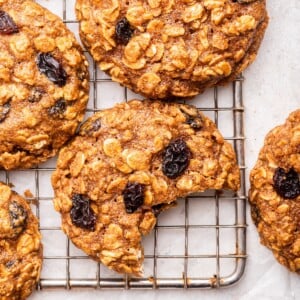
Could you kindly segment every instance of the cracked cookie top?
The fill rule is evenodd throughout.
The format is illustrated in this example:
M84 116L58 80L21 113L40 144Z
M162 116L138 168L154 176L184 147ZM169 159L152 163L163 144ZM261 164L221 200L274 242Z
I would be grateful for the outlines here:
M82 126L78 136L60 151L56 169L52 176L52 184L55 192L54 207L62 214L62 228L76 245L98 261L119 272L141 275L141 264L143 260L143 253L141 245L141 236L150 232L156 222L156 214L177 199L191 193L212 189L228 189L237 190L240 184L239 171L232 146L224 140L214 123L193 106L181 104L145 100L145 101L132 100L127 103L119 104L112 108L98 112L87 120Z
M216 84L222 84L233 80L254 60L268 22L265 4L265 0L156 0L77 0L76 7L77 17L80 23L80 34L82 41L99 65L101 69L109 74L113 80L149 98L191 97Z
M28 168L53 156L57 151L74 133L83 116L88 97L88 88L89 90L87 63L82 51L74 36L66 27L60 19L33 1L9 1L0 0L0 133L0 169Z
M292 271L300 273L300 202L300 109L290 114L285 124L276 127L267 134L264 145L259 154L258 160L250 175L251 186L249 194L253 220L258 230L262 244L270 248L279 262L287 267Z
M42 251L41 236L38 229L38 221L31 211L30 207L26 201L8 186L0 182L0 276L1 280L0 287L0 299L10 299L14 300L27 298L35 287L40 275L42 260Z

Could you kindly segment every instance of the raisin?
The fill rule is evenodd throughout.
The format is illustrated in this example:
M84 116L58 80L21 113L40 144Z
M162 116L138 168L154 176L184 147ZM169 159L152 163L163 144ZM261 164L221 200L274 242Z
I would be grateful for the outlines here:
M8 112L9 114L10 108L10 103L8 102L3 105L0 105L0 123L4 121L6 119Z
M29 156L32 155L31 152L25 149L20 146L16 145L14 145L10 153L13 154L15 154L19 152L22 152Z
M184 114L185 118L186 118L185 123L191 126L193 129L198 130L202 129L203 127L203 121L200 115L195 115L195 111L193 110L192 116L189 112L189 111L188 107L184 106L183 105L180 109L183 114Z
M13 229L15 229L16 234L20 234L24 229L26 227L27 219L27 213L23 206L22 206L16 202L12 202L11 204L10 202L9 208L10 222Z
M117 23L115 27L116 36L116 40L118 43L126 45L129 41L134 31L130 25L130 24L126 18L121 18Z
M154 206L152 206L152 211L156 218L159 214L160 214L164 207L164 204L158 204Z
M0 11L0 33L3 34L9 34L18 33L19 31L18 27L17 26L11 17L5 12L1 10Z
M37 57L37 65L41 73L46 75L50 81L51 81L55 84L61 87L65 85L67 80L67 74L60 63L49 53L39 53Z
M6 268L11 268L16 262L16 260L12 260L10 261L9 261L5 264Z
M72 206L70 213L72 223L78 227L92 231L96 230L95 229L96 221L96 216L90 205L90 201L89 198L81 194L74 194L72 198L73 205Z
M61 98L53 105L55 106L50 107L48 110L49 115L56 117L61 117L61 115L65 112L66 108L66 102L65 100Z
M141 184L136 182L128 182L124 190L123 191L123 197L125 205L126 211L128 213L132 213L136 211L144 202L144 185Z
M168 209L172 207L174 207L178 204L176 202L172 202L170 203L158 204L151 207L152 211L156 218L159 214Z
M258 226L259 222L260 222L261 218L260 212L257 206L252 205L251 208L251 216L255 225Z
M299 174L292 168L287 172L282 168L278 167L275 171L273 178L274 186L274 188L278 194L284 198L289 199L293 199L299 196L300 194L300 185Z
M30 95L28 99L28 101L32 103L37 102L39 102L42 98L44 93L45 93L43 89L36 87L38 88L33 88L31 91Z
M202 119L199 117L197 117L187 116L186 121L186 123L192 127L193 129L198 130L202 129L203 125Z
M181 175L185 171L189 164L191 153L186 143L183 139L178 139L169 143L169 144L164 151L163 154L162 170L165 175L170 179L174 179Z
M91 125L91 131L95 131L94 132L99 130L101 127L101 123L100 119L98 119L94 121Z
M86 122L86 123L82 125L81 130L81 134L90 136L91 135L95 132L99 130L101 127L101 120L99 119L97 119L91 123L90 122Z

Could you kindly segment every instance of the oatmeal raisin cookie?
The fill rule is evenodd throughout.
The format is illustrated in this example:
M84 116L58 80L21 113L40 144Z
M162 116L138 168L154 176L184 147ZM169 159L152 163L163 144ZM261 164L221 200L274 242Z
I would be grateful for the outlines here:
M80 23L80 34L82 41L102 70L109 74L113 80L148 98L157 99L183 97L190 97L202 92L206 88L216 85L228 83L236 78L255 58L268 23L265 0L133 0L77 0L76 7L77 17Z
M52 177L52 183L55 193L54 203L56 210L61 213L63 229L74 243L92 257L118 272L141 275L141 264L143 260L141 241L142 236L148 234L156 223L156 215L165 205L169 205L179 197L209 189L226 189L239 190L239 170L232 146L224 140L213 122L194 107L182 104L132 100L127 103L119 104L112 108L98 112L87 120L81 128L78 136L60 151L57 167Z
M40 275L42 260L42 251L41 236L38 229L38 223L37 219L33 214L28 203L8 186L0 182L0 299L5 300L22 300L28 297L35 287Z
M75 38L59 18L33 1L27 0L0 0L0 137L0 169L28 168L55 155L59 148L74 134L78 124L82 120L88 98L88 92L89 88L87 62L80 47Z
M257 162L250 175L251 187L249 196L253 221L257 227L260 237L261 243L271 249L277 260L291 270L300 273L300 178L300 109L290 114L285 124L276 127L267 134L264 145L260 152Z

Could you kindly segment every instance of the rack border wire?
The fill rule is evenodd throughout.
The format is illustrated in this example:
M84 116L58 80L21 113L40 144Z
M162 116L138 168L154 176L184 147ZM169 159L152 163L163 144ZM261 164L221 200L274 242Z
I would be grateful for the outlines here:
M245 154L244 143L245 139L244 126L243 85L244 78L242 75L231 84L232 94L230 106L220 105L219 87L213 88L213 107L198 107L201 111L212 113L213 119L218 127L220 114L225 111L232 114L233 135L224 138L232 143L237 156L241 177L241 188L237 193L223 194L219 191L215 191L208 194L196 194L183 199L184 222L180 224L165 225L157 224L154 230L153 245L153 254L145 254L145 259L150 260L153 264L151 277L133 278L126 275L117 277L113 276L102 276L103 267L98 262L94 278L73 278L71 272L71 262L78 260L87 260L88 256L71 254L71 242L66 238L65 255L44 256L44 260L62 260L65 264L65 275L61 278L53 278L41 277L36 289L53 288L62 288L69 289L77 287L84 288L158 289L171 288L191 289L196 288L219 288L233 285L240 279L244 272L247 257L246 246L246 198L245 175ZM179 230L184 232L184 248L182 254L162 254L158 252L159 240L159 235L162 230ZM191 254L191 246L190 231L200 229L215 230L215 252ZM214 201L215 213L213 223L201 224L190 224L190 211L195 202L195 197L199 201ZM46 201L51 201L51 197L40 195L40 181L41 171L53 172L53 167L38 166L29 170L34 174L35 186L34 198L27 200L35 205L35 211L38 218L40 218L40 206ZM113 82L107 78L99 78L96 64L93 60L90 82L93 106L87 109L87 113L93 113L99 109L97 105L98 92L104 82ZM189 276L189 262L194 259L202 261L214 260L215 266L215 272L208 276ZM158 270L160 263L163 259L167 260L178 259L182 261L182 271L176 276L160 276ZM227 199L234 210L234 221L229 224L223 224L220 220L221 206L223 199ZM221 231L227 229L234 230L234 237L229 242L234 245L235 249L233 253L222 253L221 247L222 239ZM71 24L78 24L75 20L67 19L67 0L62 0L62 17L67 26ZM221 266L222 259L228 259L232 261L232 266L233 271L229 274L224 275ZM41 231L44 236L48 232L60 231L60 226L40 226ZM123 87L124 93L124 100L127 101L130 97L127 89ZM5 171L5 182L10 184L10 173ZM19 170L20 173L27 170Z

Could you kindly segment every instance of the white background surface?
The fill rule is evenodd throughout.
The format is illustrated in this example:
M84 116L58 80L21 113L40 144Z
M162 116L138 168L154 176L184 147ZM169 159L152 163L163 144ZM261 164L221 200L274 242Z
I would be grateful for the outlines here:
M283 123L290 112L300 107L300 2L296 0L284 1L268 0L268 7L270 23L258 56L255 62L245 72L244 93L245 115L246 152L247 180L249 171L253 166L265 135L275 125ZM244 277L234 286L229 288L216 290L146 290L141 291L109 290L51 290L35 292L29 299L33 300L64 299L129 299L161 299L165 300L174 299L273 299L283 300L300 299L300 291L299 276L291 273L276 262L270 251L260 245L256 231L251 221L248 212L247 216L249 225L247 232L247 252L249 256ZM55 5L61 5L60 0L47 1L38 1L49 7L55 7Z

